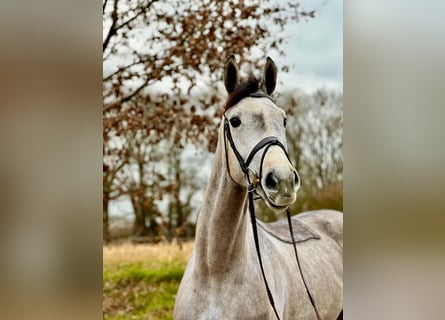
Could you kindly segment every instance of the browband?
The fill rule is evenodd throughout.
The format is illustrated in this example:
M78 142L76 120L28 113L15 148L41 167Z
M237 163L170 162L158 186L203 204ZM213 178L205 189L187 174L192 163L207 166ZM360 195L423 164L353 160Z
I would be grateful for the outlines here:
M249 97L256 98L267 98L271 100L271 101L275 103L275 100L270 96L262 92L258 91L257 92L250 94Z

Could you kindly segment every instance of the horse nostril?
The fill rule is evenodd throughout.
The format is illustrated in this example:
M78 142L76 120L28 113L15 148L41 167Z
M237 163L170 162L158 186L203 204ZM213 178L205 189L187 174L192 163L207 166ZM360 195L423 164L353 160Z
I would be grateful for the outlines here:
M298 175L294 170L294 175L295 185L297 186L299 183L299 179Z
M278 181L274 176L272 171L266 177L265 184L266 182L266 187L269 189L277 189Z

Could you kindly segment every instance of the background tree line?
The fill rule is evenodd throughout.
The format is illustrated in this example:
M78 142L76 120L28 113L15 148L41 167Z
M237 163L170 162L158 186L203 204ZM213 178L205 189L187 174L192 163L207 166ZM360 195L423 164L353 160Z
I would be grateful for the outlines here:
M250 70L259 70L266 54L257 54L273 52L282 56L283 31L289 24L311 19L316 15L313 11L306 11L296 2L280 3L268 1L260 3L240 0L210 1L104 0L103 5L103 234L105 243L110 240L110 203L123 196L127 198L134 216L131 233L136 236L171 237L180 230L190 236L194 233L193 219L199 209L199 196L205 188L206 178L198 162L187 160L192 154L206 162L213 152L225 94L222 85L222 65L228 55L234 53L245 76ZM295 210L304 210L327 205L326 199L330 199L329 207L341 208L341 172L342 168L341 145L341 95L322 90L312 95L281 93L279 104L290 114L294 114L288 125L290 151L303 182ZM289 72L289 66L281 66L281 72ZM266 211L261 211L266 220L271 218Z

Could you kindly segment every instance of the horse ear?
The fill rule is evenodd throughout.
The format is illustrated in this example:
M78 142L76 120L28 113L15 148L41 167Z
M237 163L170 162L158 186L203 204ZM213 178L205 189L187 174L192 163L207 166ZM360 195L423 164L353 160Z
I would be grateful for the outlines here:
M276 86L277 70L277 68L273 60L269 57L267 57L267 60L265 65L263 71L262 85L261 86L264 91L269 95L271 95L274 90Z
M224 84L226 89L229 94L233 92L235 89L239 82L239 74L238 67L237 67L234 55L231 55L226 61L224 67Z

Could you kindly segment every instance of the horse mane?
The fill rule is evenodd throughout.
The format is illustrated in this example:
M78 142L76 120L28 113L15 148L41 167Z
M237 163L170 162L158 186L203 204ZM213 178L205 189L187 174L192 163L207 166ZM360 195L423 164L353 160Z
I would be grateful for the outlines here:
M237 104L238 102L254 93L258 91L259 87L259 80L251 74L250 74L247 80L239 84L235 89L229 96L225 105L224 111L225 109L225 111Z

